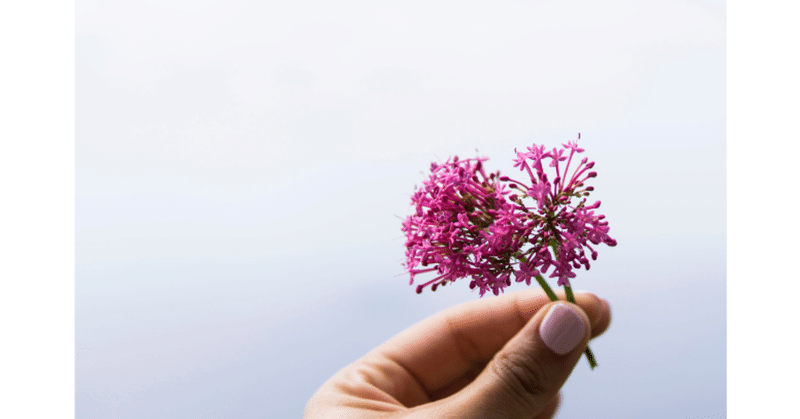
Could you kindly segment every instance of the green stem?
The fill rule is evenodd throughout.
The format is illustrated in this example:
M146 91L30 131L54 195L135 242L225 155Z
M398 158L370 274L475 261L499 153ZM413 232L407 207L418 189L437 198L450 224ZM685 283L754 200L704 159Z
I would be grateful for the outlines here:
M576 304L575 300L574 295L570 286L565 286L565 290L567 301L572 302L570 303Z
M586 356L590 366L592 370L597 367L597 363L591 350L587 343L584 353ZM574 295L570 286L565 286L565 290L567 301L572 303L577 304L575 300Z
M558 298L550 287L540 274L537 274L535 278L540 285L544 290L546 294L547 294L551 301L556 301L559 299Z

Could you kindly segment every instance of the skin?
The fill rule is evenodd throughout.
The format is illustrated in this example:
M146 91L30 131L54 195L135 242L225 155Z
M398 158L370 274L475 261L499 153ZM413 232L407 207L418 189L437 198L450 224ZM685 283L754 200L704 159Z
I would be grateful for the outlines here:
M468 302L438 313L407 329L337 373L314 394L306 406L304 419L360 418L460 418L545 419L554 417L561 401L560 389L581 357L589 339L601 335L610 325L611 313L608 302L590 293L575 293L576 305L560 301L577 311L584 323L586 332L582 342L566 355L559 355L548 349L541 340L537 329L553 304L541 290L525 290L496 297ZM561 301L566 299L562 290L556 293Z

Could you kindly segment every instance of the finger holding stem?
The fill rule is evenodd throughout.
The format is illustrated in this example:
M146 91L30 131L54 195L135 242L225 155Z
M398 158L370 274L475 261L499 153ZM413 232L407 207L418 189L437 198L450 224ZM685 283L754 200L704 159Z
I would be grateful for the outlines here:
M548 297L553 301L559 300L556 295L541 275L542 274L537 274L535 277L537 281L544 290ZM587 346L584 352L586 356L590 366L592 370L598 366L592 351L591 350L588 345ZM574 294L570 286L565 286L566 300L571 303L577 304L575 300Z

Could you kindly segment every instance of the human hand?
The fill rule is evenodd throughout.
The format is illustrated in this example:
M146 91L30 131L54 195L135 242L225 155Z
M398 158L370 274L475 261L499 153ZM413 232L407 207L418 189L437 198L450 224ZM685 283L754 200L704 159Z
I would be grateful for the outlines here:
M545 419L553 417L560 403L559 390L581 357L589 339L601 334L609 327L611 315L609 303L590 293L575 293L576 305L563 301L551 302L542 290L524 290L494 298L478 300L462 304L434 315L409 328L337 373L317 391L307 404L304 415L306 419L358 418L459 418ZM556 293L561 301L565 297L561 291Z

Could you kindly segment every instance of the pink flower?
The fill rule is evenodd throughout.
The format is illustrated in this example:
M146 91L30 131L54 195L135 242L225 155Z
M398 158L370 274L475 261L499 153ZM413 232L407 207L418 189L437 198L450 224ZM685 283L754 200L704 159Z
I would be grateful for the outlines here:
M540 274L536 269L532 268L532 264L528 263L520 262L519 265L519 270L513 272L516 278L516 282L524 282L529 286L532 278Z
M515 152L514 166L528 175L528 183L494 173L487 175L482 167L487 158L460 160L455 156L442 164L432 163L430 176L412 196L414 211L403 223L402 230L406 235L406 265L412 284L417 274L432 273L434 278L417 286L417 293L430 285L431 291L461 278L471 277L470 288L478 288L482 297L489 290L496 295L510 285L512 273L516 282L531 283L531 279L550 272L549 277L558 279L558 285L569 286L577 268L591 268L586 253L595 261L598 253L593 246L602 244L615 247L616 241L608 236L609 226L604 216L595 213L601 202L586 205L587 196L594 189L584 183L598 174L591 170L595 164L584 158L570 173L570 168L574 155L585 151L573 141L547 152L544 146L534 144L524 152ZM548 159L556 174L551 182L545 172L543 162ZM509 194L513 188L521 193Z
M531 183L537 186L530 186L525 196L536 200L536 208L523 204L523 211L527 210L534 215L529 215L531 231L529 243L533 246L520 254L524 257L530 257L535 267L544 273L554 266L550 278L558 278L558 285L569 286L569 280L575 277L573 270L584 266L588 271L590 265L584 251L588 248L594 261L598 255L589 243L616 246L616 241L608 236L607 222L603 221L604 216L595 214L592 210L599 207L599 201L587 206L586 198L593 188L585 186L585 181L596 176L596 172L585 172L593 167L594 163L583 159L570 175L569 167L575 154L583 152L577 145L577 140L563 145L563 149L554 149L545 155L534 156L532 163L541 165L541 161L547 158L551 159L549 167L555 168L556 174L552 189L541 185L548 185L547 176L543 170L537 172L536 177L529 173ZM560 162L567 160L563 175L560 170ZM569 150L569 157L564 155Z
M405 220L402 230L406 235L406 267L411 275L411 284L418 273L435 272L435 278L417 286L417 293L429 285L433 291L440 286L464 277L472 277L472 288L478 286L482 295L489 290L496 294L511 282L508 277L512 256L523 244L518 232L523 228L516 213L519 209L507 199L507 187L499 182L495 173L487 175L481 166L485 158L461 160L455 157L440 165L433 164L431 176L411 198L416 212Z

